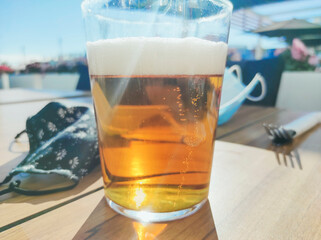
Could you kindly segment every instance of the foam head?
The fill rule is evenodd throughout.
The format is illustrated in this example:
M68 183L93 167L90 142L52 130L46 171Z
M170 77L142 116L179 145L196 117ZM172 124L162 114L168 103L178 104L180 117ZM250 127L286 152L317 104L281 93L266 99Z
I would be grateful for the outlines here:
M221 75L224 73L227 51L227 44L222 42L213 42L197 38L184 38L180 39L176 38L150 38L137 37L133 38L125 38L101 40L87 43L87 51L90 75L120 75L124 76L139 75Z

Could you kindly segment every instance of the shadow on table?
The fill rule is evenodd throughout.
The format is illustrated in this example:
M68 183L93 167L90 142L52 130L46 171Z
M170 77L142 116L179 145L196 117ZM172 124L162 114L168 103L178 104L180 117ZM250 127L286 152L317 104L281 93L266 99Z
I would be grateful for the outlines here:
M181 240L179 239L188 240L210 239L214 240L218 238L212 213L209 201L208 200L199 211L192 215L183 219L169 222L155 223L150 224L137 222L118 214L111 209L104 198L102 199L75 236L74 239L107 239L111 240L126 239L149 240L157 239L158 240Z

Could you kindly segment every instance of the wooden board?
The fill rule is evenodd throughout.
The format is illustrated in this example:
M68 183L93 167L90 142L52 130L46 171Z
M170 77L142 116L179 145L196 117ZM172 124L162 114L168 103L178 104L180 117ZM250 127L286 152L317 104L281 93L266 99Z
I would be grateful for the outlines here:
M273 152L251 147L217 141L214 158L210 190L208 201L200 211L193 215L181 220L156 224L140 224L117 214L108 207L102 195L102 191L83 198L22 224L0 233L0 238L13 239L18 236L26 236L30 239L67 239L75 235L74 239L176 239L196 239L275 239L321 239L321 193L320 189L321 175L321 153L300 150L301 157L305 163L303 170L297 168L293 169L278 165ZM43 238L44 228L48 234ZM52 224L60 215L59 220Z
M38 111L50 101L37 101L35 102L28 102L16 104L12 104L0 105L0 151L1 155L0 164L0 181L2 181L9 171L19 163L25 156L28 150L28 144L26 136L17 143L13 142L14 136L19 132L25 128L25 122L28 117L38 112ZM84 181L78 186L74 190L52 195L50 197L55 200L50 201L46 201L47 196L35 197L29 197L16 194L9 194L0 197L0 211L8 216L5 218L0 218L0 227L12 227L20 221L26 221L30 216L32 217L38 214L42 214L44 210L52 208L57 205L71 200L76 197L80 196L101 187L103 182L100 179L100 170L98 170L87 177L87 181ZM243 119L242 115L253 117L241 123L248 124L256 119L252 118L259 116L254 113L258 112L261 117L277 112L267 108L259 110L255 107L250 107L248 111L246 108L240 110L241 118ZM68 105L83 105L92 106L91 96L86 98L62 99L58 101ZM231 122L220 128L226 134L229 129L237 129L240 125ZM235 114L237 118L239 113Z
M209 197L216 225L217 232L219 239L321 239L321 193L320 189L321 175L321 153L299 150L303 164L303 171L298 168L290 168L278 164L275 157L275 153L260 149L230 144L217 145L216 157L217 161L214 162L212 185L212 190Z
M45 215L46 217L45 221L41 221L41 217L36 218L8 230L0 233L0 239L10 239L14 240L19 239L23 240L26 239L72 239L75 235L81 225L85 222L96 206L99 202L103 194L103 190L101 190L77 201L73 202L58 209L50 212Z
M12 89L0 90L0 105L8 104L21 103L36 101L50 100L57 99L69 98L82 97L86 97L91 96L90 92L88 91L67 91L47 90L25 89L13 88L15 89Z
M81 200L80 198L88 199L89 194L94 195L96 190L100 189L102 185L100 170L97 169L89 175L74 190L56 194L37 197L30 197L13 194L9 194L0 198L0 211L5 217L0 218L0 231L14 226L18 227L33 221L39 224L36 220L50 215L49 213L58 211L60 209L65 209ZM15 166L22 160L28 148L28 143L24 140L19 143L11 144L14 137L18 132L24 128L25 122L28 116L32 115L39 111L48 101L35 100L35 102L26 102L18 104L12 104L0 105L0 143L0 152L3 156L0 160L0 180ZM243 106L240 110L230 122L218 128L217 136L224 138L248 128L253 124L254 126L263 119L277 116L280 112L278 109ZM76 98L72 101L58 100L68 105L92 105L92 100L89 98ZM204 239L215 239L217 236L215 228L208 229L206 235L202 232ZM174 234L167 230L162 233ZM101 211L99 206L96 211ZM154 227L150 227L154 232ZM7 148L11 145L11 149ZM46 219L43 223L46 224ZM7 229L4 233L9 231Z

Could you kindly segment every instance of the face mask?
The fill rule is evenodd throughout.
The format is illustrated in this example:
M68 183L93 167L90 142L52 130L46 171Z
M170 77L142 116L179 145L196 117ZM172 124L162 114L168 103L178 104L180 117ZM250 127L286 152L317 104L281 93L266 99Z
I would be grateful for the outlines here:
M241 68L237 65L235 65L230 68L225 70L224 77L220 107L218 125L221 125L228 121L236 112L242 104L246 98L252 101L260 101L265 97L266 93L266 88L265 81L261 74L257 73L249 84L246 86L242 83L241 74ZM254 97L249 95L260 81L262 89L260 97ZM236 71L236 75L232 72Z
M93 111L86 107L74 107L68 108L56 102L52 102L47 105L39 112L34 116L27 119L25 132L28 134L30 149L28 155L18 166L14 168L0 185L8 183L8 188L4 190L0 191L0 195L13 191L21 194L30 195L38 195L57 192L70 189L76 186L81 178L90 172L99 162L99 155L95 119ZM14 176L21 173L30 175L35 174L41 174L48 175L53 174L65 177L66 181L71 184L63 187L47 190L40 190L36 189L32 190L19 188L21 180L11 181Z

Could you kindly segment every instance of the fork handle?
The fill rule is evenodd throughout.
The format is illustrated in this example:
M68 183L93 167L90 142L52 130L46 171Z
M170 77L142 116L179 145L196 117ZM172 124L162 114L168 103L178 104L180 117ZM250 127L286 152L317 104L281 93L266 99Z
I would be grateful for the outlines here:
M283 126L285 130L291 130L295 131L294 137L296 137L302 134L316 125L320 123L321 123L321 112L312 112L289 123Z

